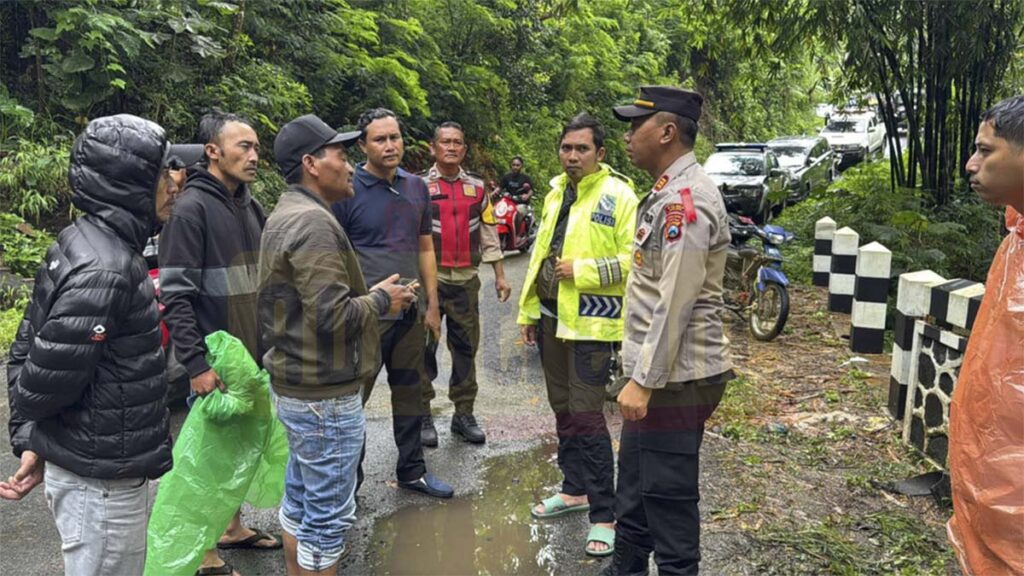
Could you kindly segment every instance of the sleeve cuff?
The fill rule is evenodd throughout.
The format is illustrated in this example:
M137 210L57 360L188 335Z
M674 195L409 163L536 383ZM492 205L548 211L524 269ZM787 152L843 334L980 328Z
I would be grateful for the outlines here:
M205 352L203 352L188 360L184 364L186 370L191 378L194 378L211 369L204 356Z
M667 375L663 374L644 372L639 365L633 371L631 377L636 383L645 388L650 389L660 389L664 388L667 382Z
M10 439L13 453L15 457L20 458L23 452L30 449L30 440L32 431L34 427L34 422L28 421L19 425L16 432Z
M378 316L383 316L387 314L391 305L391 299L389 294L385 291L381 289L374 289L371 294L377 307Z

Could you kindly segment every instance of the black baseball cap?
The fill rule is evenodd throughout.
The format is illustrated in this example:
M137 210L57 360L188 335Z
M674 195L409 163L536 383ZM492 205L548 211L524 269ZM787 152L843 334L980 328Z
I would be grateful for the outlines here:
M204 152L204 146L201 144L172 144L168 146L164 159L163 167L175 170L179 170L197 164L202 160Z
M669 86L641 86L639 95L632 104L614 107L613 111L618 120L629 121L635 118L651 115L659 111L670 112L689 118L695 121L699 121L703 101L703 97L697 92Z
M341 144L349 146L361 136L361 131L354 131L341 133L327 125L323 120L311 113L297 118L283 126L275 138L274 143L274 157L283 175L287 178L295 171L300 168L303 156L314 153L326 146L336 144Z

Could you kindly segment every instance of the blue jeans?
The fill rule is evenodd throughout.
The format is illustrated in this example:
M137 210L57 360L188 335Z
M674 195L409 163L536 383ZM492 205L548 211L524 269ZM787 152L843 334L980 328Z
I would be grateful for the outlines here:
M355 521L355 501L356 473L365 433L365 420L360 395L356 393L339 398L311 401L273 395L278 415L287 433L290 451L285 480L285 492L279 515L281 527L298 541L298 563L304 570L317 571L330 567L337 562L345 549L345 534Z

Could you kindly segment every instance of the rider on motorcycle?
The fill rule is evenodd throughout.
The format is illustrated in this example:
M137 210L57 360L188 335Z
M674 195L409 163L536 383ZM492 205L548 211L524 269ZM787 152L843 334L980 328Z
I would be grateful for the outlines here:
M500 192L507 193L516 204L529 206L533 193L533 186L531 178L522 171L524 163L522 157L517 155L513 157L510 165L511 171L503 176L500 181ZM525 211L517 212L515 225L518 230L525 213Z

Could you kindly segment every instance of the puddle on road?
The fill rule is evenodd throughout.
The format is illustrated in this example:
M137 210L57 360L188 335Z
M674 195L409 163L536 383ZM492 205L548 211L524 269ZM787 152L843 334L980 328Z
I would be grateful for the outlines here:
M555 575L556 569L550 539L554 531L552 526L534 520L529 513L529 504L537 501L561 478L557 466L550 460L557 446L546 442L533 450L487 459L484 464L482 492L428 507L409 507L376 521L372 535L370 563L377 575L409 575L542 574Z

